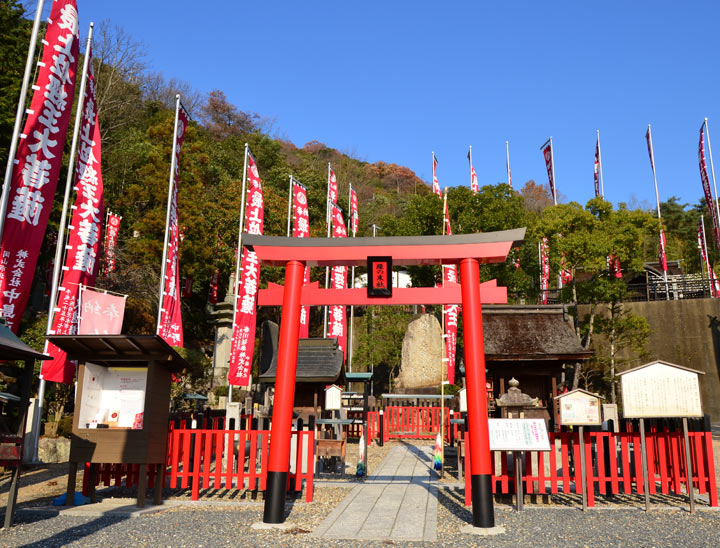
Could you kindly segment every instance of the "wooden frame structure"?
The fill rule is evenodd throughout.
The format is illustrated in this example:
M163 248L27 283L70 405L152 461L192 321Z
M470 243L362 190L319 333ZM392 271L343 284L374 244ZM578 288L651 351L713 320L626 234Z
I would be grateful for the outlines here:
M186 361L161 338L157 335L66 335L48 337L48 340L66 352L69 358L80 362L76 408L73 423L66 505L72 505L78 464L90 462L90 499L94 499L94 477L99 463L139 464L137 507L145 507L147 481L147 465L155 466L156 478L154 494L154 504L162 504L162 491L167 449L171 375L189 367ZM87 364L110 368L147 369L144 403L144 419L140 428L90 428L85 424L80 424L80 414L85 398L85 372Z

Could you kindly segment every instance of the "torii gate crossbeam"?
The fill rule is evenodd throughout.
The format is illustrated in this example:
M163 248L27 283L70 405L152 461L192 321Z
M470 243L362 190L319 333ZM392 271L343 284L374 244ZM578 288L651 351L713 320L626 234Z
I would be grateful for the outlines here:
M461 304L463 313L469 437L473 516L473 526L488 528L494 527L494 516L491 479L492 473L485 388L485 362L482 323L482 303L507 296L497 284L480 284L479 264L504 262L513 244L524 239L525 228L506 231L449 236L402 237L329 239L325 238L289 238L243 234L243 245L253 248L261 264L286 267L281 303L279 302L280 286L274 285L259 293L259 305L282 304L275 393L263 521L267 523L284 523L284 506L289 466L291 429L296 373L300 312L302 304L341 304L339 297L348 304ZM329 294L313 285L303 288L304 266L355 266L365 264L369 256L391 256L395 265L423 265L458 264L460 272L460 299L455 285L444 288L412 288L415 292L399 292L397 298L376 297L368 300L355 289L331 290L336 298L328 302ZM489 301L483 295L484 291L493 296ZM428 289L437 293L433 299L429 294Z

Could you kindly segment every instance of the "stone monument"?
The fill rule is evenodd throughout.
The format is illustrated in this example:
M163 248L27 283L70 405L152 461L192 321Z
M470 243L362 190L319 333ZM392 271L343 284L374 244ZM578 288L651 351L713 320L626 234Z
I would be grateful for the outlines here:
M421 391L425 389L436 389L440 385L442 372L444 369L442 360L444 351L441 326L436 317L430 314L423 314L408 324L402 347L401 368L392 392L399 393L409 393Z

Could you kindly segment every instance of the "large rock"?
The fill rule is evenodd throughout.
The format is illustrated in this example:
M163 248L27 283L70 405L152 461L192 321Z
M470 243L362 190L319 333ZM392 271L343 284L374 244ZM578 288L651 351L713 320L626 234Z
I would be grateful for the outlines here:
M41 462L48 463L61 463L69 461L70 447L70 440L62 437L54 438L43 437L39 439L38 458Z
M413 390L439 386L441 381L443 352L442 335L442 328L435 316L428 314L423 314L409 324L403 341L401 367L393 392L409 393Z

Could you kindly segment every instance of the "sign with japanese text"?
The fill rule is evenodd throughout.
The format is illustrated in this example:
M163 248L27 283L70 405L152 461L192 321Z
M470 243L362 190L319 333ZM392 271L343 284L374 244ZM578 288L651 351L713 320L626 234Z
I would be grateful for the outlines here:
M544 419L505 419L488 419L490 450L505 451L550 451L550 444L546 426Z
M368 257L367 261L368 281L367 293L368 297L392 297L392 257L387 256L385 257Z
M80 312L78 334L120 334L122 329L126 300L126 296L109 294L87 288L83 288L80 295Z
M303 185L293 179L293 203L292 208L294 221L293 228L293 237L304 238L309 237L309 213L306 189ZM299 338L308 338L309 334L309 306L303 305L301 308ZM304 285L310 283L310 267L306 266L304 272Z
M115 251L118 239L120 225L122 217L112 213L108 213L106 222L105 235L105 244L104 248L105 254L105 273L106 275L114 271L116 266L115 261Z
M81 285L90 286L94 285L100 265L102 222L104 218L104 193L101 169L101 139L98 116L92 58L88 65L87 83L83 100L75 172L75 186L76 194L70 226L70 230L50 334L74 334L78 333L78 300ZM49 342L46 351L53 359L43 362L41 373L44 380L56 382L72 383L75 371L75 364L67 359L66 352ZM91 56L91 50L86 53Z
M173 175L173 180L168 230L168 238L166 264L162 265L163 279L163 290L161 298L161 312L157 333L171 346L183 347L183 328L182 323L179 269L179 254L180 232L178 213L178 186L179 160L181 149L189 122L189 116L182 106L178 103L175 151L175 169Z
M260 266L256 253L243 246L240 276L238 285L232 336L228 380L229 384L235 386L249 386L254 349L256 328L256 308L257 296L260 279ZM262 186L258 170L252 155L248 151L247 176L247 188L245 220L245 232L258 235L263 234L264 216L264 200Z
M703 416L698 375L699 373L685 368L658 361L619 374L621 380L623 408L623 413L626 418L658 418L699 417Z
M346 341L347 337L346 328L345 306L341 305L334 305L329 308L328 331L328 337L333 338L337 338L339 346L342 350L345 356L347 349ZM337 238L345 238L347 235L341 209L333 204L332 209L332 237ZM331 279L331 285L333 289L343 289L347 287L347 266L337 266L332 268Z
M580 389L576 389L556 397L559 403L560 413L560 424L568 426L583 426L598 425L602 424L602 408L601 399L598 395L590 393Z
M75 89L79 46L78 14L75 0L56 0L52 5L49 23L45 34L42 60L38 65L38 75L26 122L18 144L8 196L8 205L0 251L0 311L11 329L16 333L28 300L38 257L50 214L56 190Z

